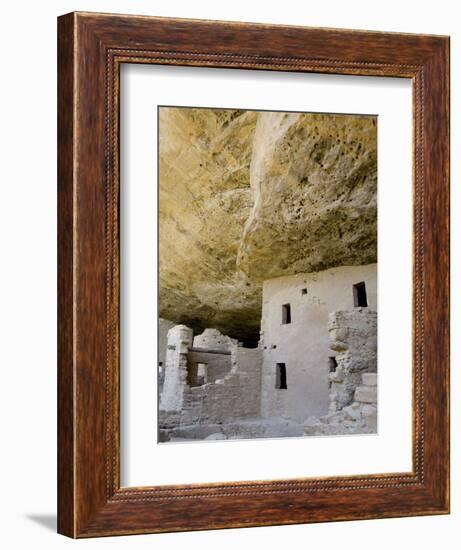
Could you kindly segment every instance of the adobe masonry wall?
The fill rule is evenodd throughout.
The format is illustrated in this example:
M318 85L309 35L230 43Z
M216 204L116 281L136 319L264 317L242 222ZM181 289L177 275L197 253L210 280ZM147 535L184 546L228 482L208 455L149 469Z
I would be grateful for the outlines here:
M260 346L263 356L261 382L261 417L279 417L292 419L298 422L303 422L310 416L318 417L327 414L329 407L329 369L328 358L334 354L330 349L330 340L328 326L329 313L335 310L350 310L354 308L353 285L360 282L365 282L369 309L377 310L377 264L335 268L320 272L272 279L263 283L263 302ZM286 364L287 382L287 389L276 389L276 363ZM285 303L291 305L291 324L282 324L282 307Z
M231 353L239 344L237 340L223 334L218 329L208 328L200 334L195 336L193 342L193 348L189 348L188 359L188 364L189 372L193 371L193 366L199 363L206 365L205 369L206 373L206 382L211 383L224 378L230 371L232 366Z
M232 351L232 362L233 368L225 378L216 382L197 387L187 388L185 392L183 411L180 426L201 423L218 423L227 422L231 419L240 419L254 416L259 414L260 406L260 388L261 354L258 349L237 348Z
M221 351L230 350L230 355L196 352L188 350L192 339L192 330L184 326L178 326L168 332L167 366L164 387L160 400L159 423L161 429L168 429L194 425L226 422L230 419L242 419L258 416L260 409L260 393L262 354L259 349L250 349L239 347L237 341L220 334L208 334L206 339L194 339L194 347L198 341L202 346L210 345L209 336L216 346L217 338L222 341ZM214 356L220 360L224 357L230 360L230 368L223 377L199 386L192 387L187 384L187 364L193 356L201 359L204 355L209 359ZM218 363L215 363L211 371L217 373Z
M167 411L181 411L184 400L184 391L187 386L187 354L193 340L193 333L192 329L184 325L176 325L168 331L165 370L165 375L163 385L163 389L160 396L160 410Z
M230 352L218 353L211 351L193 351L189 350L187 357L188 371L193 373L194 367L198 364L202 364L206 365L206 383L212 383L224 378L231 371L231 357Z

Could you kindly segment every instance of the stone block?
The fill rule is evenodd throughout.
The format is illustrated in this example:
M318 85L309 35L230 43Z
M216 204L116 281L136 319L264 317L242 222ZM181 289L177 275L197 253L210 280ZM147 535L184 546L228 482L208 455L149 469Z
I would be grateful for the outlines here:
M357 421L361 419L362 415L361 411L359 407L353 407L352 405L343 408L342 411L346 420L350 420ZM356 403L353 404L356 405Z
M377 386L377 374L375 373L363 373L362 376L362 381L363 385L368 386Z
M377 403L377 386L358 386L355 391L354 400L360 403Z
M341 383L344 379L344 374L342 370L343 369L338 368L335 372L329 373L329 381L336 383Z

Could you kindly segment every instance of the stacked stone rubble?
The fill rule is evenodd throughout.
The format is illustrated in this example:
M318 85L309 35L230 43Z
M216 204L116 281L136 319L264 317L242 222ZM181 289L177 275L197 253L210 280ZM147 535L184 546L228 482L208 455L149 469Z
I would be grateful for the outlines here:
M195 336L193 342L194 348L203 348L217 350L227 351L231 352L234 347L238 346L238 341L226 335L222 334L219 330L212 328L207 328L200 334Z
M304 433L307 435L335 435L356 434L377 433L377 373L363 373L362 378L361 385L357 386L355 390L352 402L339 411L334 411L322 417L310 417L304 425Z
M330 388L330 403L329 408L330 412L339 411L352 402L355 390L360 383L363 372L376 372L377 358L377 312L366 308L357 308L349 311L336 311L330 314L328 328L330 336L330 348L336 352L337 369L329 374Z
M330 400L329 413L321 417L309 417L304 424L305 435L335 435L344 434L377 433L377 312L366 308L356 308L350 311L336 311L331 314L329 320L329 328L331 343L330 348L337 353L335 357L337 367L329 373L330 391Z

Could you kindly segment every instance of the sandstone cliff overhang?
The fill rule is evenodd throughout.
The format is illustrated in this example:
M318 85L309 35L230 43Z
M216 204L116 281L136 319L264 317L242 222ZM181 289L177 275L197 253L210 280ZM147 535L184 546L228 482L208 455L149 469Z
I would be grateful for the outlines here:
M159 243L160 315L177 323L184 323L198 331L210 326L244 342L257 341L260 323L262 282L268 278L323 270L331 267L372 263L377 261L377 163L376 116L367 116L177 108L161 107L159 114Z

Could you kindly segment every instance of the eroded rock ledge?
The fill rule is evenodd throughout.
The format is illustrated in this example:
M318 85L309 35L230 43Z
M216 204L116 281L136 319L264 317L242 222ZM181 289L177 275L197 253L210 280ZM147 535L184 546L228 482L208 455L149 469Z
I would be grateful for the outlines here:
M377 186L376 117L202 109L161 108L160 113L160 315L177 323L185 323L197 332L206 327L215 327L229 335L245 342L258 340L261 309L261 282L268 278L322 270L335 266L368 264L376 261L376 190Z

